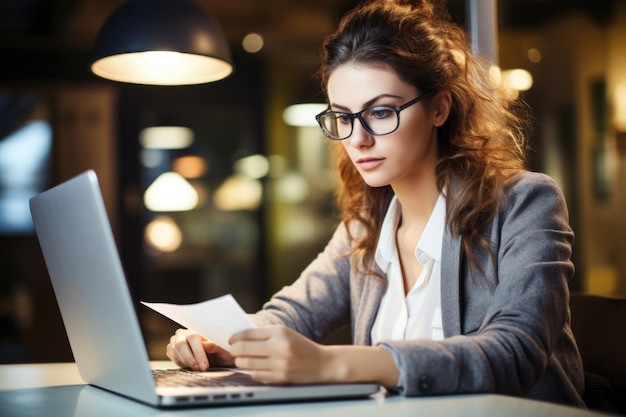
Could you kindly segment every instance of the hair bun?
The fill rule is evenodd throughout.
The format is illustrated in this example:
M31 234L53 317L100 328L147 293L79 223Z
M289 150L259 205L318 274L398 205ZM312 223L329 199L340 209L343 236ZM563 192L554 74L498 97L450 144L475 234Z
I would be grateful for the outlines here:
M449 19L449 14L446 0L384 0L382 1L393 7L394 6L404 8L420 14L431 19ZM374 0L375 3L378 0Z

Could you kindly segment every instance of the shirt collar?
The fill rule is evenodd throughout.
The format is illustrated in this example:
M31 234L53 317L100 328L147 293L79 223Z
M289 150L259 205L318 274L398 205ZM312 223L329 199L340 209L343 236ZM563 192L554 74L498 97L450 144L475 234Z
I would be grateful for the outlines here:
M423 255L427 256L438 262L441 262L441 255L443 235L445 227L446 203L443 194L440 194L422 235L422 236L415 249L415 256L420 262L425 263ZM401 215L401 204L394 194L390 203L381 228L375 255L375 259L376 263L381 270L386 271L389 264L397 252L395 236Z
M391 200L387 211L385 215L379 236L375 256L376 263L381 270L386 271L389 263L390 263L397 251L395 240L395 235L399 222L401 214L401 207L395 195L394 195Z

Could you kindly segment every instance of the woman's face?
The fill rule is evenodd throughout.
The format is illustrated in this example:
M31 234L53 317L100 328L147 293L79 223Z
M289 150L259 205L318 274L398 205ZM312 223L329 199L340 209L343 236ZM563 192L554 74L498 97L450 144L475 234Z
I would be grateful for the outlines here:
M435 106L426 106L424 101L420 101L400 111L400 122L397 130L387 135L377 136L369 133L364 129L359 120L355 119L351 136L341 142L350 158L366 183L373 187L390 185L394 188L423 181L435 181L435 167L438 153L436 127L443 123ZM387 104L400 106L418 97L422 93L413 86L401 80L395 71L388 67L374 66L348 63L337 67L329 76L327 88L331 110L352 113L356 113L367 107L383 104Z

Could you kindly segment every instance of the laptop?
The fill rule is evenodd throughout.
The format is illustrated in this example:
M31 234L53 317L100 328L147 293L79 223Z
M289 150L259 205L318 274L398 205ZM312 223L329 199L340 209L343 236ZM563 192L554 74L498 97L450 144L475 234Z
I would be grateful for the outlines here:
M29 203L36 231L73 354L82 379L88 384L158 407L296 401L366 397L378 391L380 387L376 384L267 385L254 381L243 371L235 369L218 369L202 372L178 369L155 371L150 369L147 351L105 207L96 173L89 170L32 198ZM170 381L172 373L176 380Z

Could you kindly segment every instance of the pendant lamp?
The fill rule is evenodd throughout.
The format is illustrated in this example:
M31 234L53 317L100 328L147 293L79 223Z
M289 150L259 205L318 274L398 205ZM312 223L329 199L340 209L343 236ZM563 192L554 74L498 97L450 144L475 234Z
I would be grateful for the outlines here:
M193 0L129 0L112 13L101 29L96 39L93 51L91 69L98 76L116 81L139 84L162 85L183 85L207 83L223 79L232 73L233 67L230 51L225 36L215 18Z

